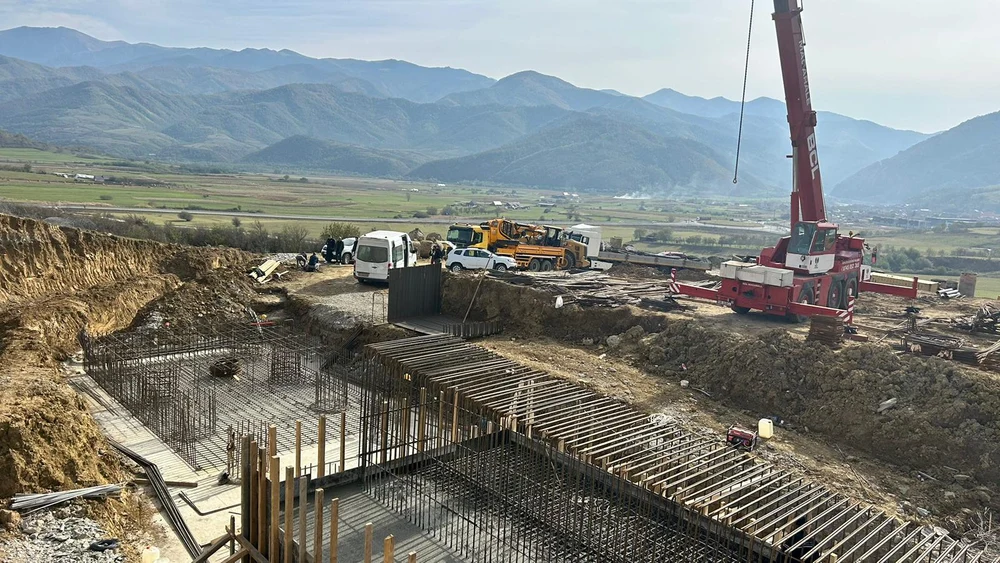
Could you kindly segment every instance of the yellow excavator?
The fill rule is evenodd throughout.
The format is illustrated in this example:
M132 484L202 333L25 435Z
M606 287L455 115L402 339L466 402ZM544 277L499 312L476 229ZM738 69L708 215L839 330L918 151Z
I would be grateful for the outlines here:
M550 271L556 269L569 269L581 267L589 267L586 245L565 236L562 228L551 226L543 226L519 223L502 218L498 218L477 225L465 224L456 224L450 227L447 236L447 241L459 248L483 248L500 255L510 256L516 260L518 267L533 271Z

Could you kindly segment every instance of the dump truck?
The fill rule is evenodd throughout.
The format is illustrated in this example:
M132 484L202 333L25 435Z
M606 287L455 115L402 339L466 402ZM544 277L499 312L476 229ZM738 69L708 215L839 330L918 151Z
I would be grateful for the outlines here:
M498 218L477 225L467 224L455 224L450 227L446 239L458 248L483 248L500 255L510 256L516 260L518 267L533 271L550 271L556 269L586 268L590 266L586 245L563 236L563 229L554 226L519 223L502 218Z

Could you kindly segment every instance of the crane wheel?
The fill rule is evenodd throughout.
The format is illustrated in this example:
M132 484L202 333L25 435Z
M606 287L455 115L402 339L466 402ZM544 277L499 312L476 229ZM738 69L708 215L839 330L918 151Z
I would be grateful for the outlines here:
M832 282L828 292L827 306L831 308L840 309L847 308L843 306L844 300L843 298L844 288L843 282L839 281Z
M812 287L808 287L802 289L797 300L798 303L809 304L814 304L814 291ZM803 323L808 321L809 317L804 315L790 314L787 316L792 323Z
M528 270L533 272L537 272L541 270L542 266L541 265L541 261L538 259L532 258L529 262L528 266Z
M845 286L844 299L844 309L846 309L849 301L851 297L857 298L858 294L858 278L851 276L847 281Z
M543 260L541 263L541 271L546 272L553 270L554 266L551 260Z

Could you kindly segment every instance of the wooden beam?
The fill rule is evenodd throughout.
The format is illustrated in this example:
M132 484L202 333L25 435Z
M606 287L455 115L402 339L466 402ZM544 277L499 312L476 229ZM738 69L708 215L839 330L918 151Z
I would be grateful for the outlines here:
M394 563L394 538L391 534L384 539L384 548L383 563Z
M270 563L266 557L257 549L249 543L250 542L241 536L237 536L236 539L239 542L243 549L247 551L252 560L258 563Z
M331 502L329 541L330 556L329 563L338 563L339 526L339 498L333 498ZM322 563L318 561L314 563Z
M204 563L208 561L208 559L231 540L231 535L227 533L212 541L202 552L197 558L192 561L192 563Z
M294 504L294 475L295 471L293 467L289 466L285 471L284 533L284 561L291 562L294 550L293 547L293 526Z
M299 530L298 534L299 550L299 561L305 562L307 550L306 544L307 534L307 518L309 476L304 476L300 479L299 486ZM317 489L318 494L323 489Z
M277 455L270 458L269 482L270 488L270 514L269 537L268 543L262 553L272 559L277 560L280 552L279 545L279 536L280 482L280 459Z
M373 524L369 522L365 524L364 554L363 563L372 563L373 541Z
M321 563L323 559L323 534L325 529L324 524L324 490L318 487L315 492L314 518L315 522L314 527L314 540L313 559L314 563ZM303 553L300 557L300 562L305 563L306 559Z

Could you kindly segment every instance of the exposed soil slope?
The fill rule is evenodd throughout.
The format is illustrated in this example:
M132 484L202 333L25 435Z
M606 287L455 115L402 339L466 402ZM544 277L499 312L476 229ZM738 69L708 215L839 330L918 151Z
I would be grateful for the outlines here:
M243 270L249 257L235 250L199 249L141 241L52 226L42 222L0 215L0 476L0 498L19 492L82 486L116 479L121 475L117 456L109 449L82 401L67 385L57 363L78 348L77 339L81 329L102 333L129 325L140 308L169 291L217 269Z

